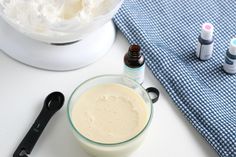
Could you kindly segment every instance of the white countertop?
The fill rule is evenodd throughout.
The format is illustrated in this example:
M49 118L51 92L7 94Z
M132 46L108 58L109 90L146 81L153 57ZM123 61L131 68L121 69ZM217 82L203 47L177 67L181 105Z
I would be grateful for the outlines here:
M31 126L41 110L44 99L51 91L60 91L64 93L66 98L65 104L62 109L52 118L39 140L30 156L35 157L89 157L79 146L76 140L73 136L70 130L66 115L66 107L68 98L74 89L81 83L91 77L104 74L118 74L122 73L123 61L123 57L128 48L129 44L121 33L118 33L117 38L115 43L107 55L96 63L85 68L74 71L66 72L55 72L39 70L22 64L10 58L0 51L0 98L1 102L0 117L0 149L1 157L12 157L13 153ZM154 117L147 138L141 147L130 156L132 157L145 157L143 156L153 157L216 157L217 155L207 142L200 135L188 122L177 108L159 82L153 76L147 68L144 87L154 86L159 89L161 93L159 101L155 105Z

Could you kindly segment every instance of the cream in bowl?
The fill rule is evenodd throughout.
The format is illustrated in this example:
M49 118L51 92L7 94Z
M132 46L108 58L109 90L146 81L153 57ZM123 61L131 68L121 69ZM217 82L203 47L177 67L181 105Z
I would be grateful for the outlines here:
M18 31L36 40L48 43L64 43L76 41L84 39L93 31L97 30L111 20L120 7L124 0L0 0L0 16L9 24Z
M144 88L136 82L122 76L115 76L112 75L108 76L102 76L91 79L87 81L77 88L72 95L68 107L68 115L73 132L79 141L81 146L90 154L96 156L126 156L139 146L141 143L152 117L152 102Z
M77 130L86 137L94 141L102 143L119 143L127 140L133 137L139 133L145 126L147 124L148 118L147 108L144 101L141 96L136 93L132 89L122 85L116 84L104 84L102 85L98 85L90 89L80 96L74 107L72 111L72 121Z

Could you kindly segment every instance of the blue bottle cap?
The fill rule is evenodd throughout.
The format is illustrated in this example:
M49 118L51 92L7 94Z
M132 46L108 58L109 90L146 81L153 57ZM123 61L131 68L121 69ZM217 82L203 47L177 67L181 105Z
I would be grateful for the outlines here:
M236 55L236 38L232 38L234 39L231 39L229 50L230 54L235 55Z

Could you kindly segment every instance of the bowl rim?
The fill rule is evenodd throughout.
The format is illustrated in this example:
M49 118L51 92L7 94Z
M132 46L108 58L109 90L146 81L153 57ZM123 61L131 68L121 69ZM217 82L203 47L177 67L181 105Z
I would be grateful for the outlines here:
M128 143L134 140L143 134L146 129L150 126L153 115L153 104L149 95L144 87L134 80L131 79L123 75L115 75L109 74L107 75L101 75L93 77L81 83L80 85L76 87L70 96L67 105L67 117L69 121L69 123L73 131L75 131L77 135L81 138L87 142L88 142L91 144L101 146L117 146ZM95 80L99 78L108 78L110 77L123 78L127 79L132 82L136 85L138 85L138 86L141 90L145 91L146 96L149 98L150 111L148 120L145 125L143 129L138 133L134 136L124 141L116 143L107 143L97 142L90 139L85 136L77 130L72 121L70 114L71 113L70 111L71 101L76 91L81 87L87 83L91 81Z

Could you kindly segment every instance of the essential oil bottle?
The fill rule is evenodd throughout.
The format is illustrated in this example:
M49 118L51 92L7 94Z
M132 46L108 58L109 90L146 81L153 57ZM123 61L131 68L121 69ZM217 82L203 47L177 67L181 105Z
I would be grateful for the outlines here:
M197 46L196 55L200 60L207 60L211 58L213 53L213 47L214 41L213 34L214 28L212 24L208 23L204 23L202 26L201 33L199 37L198 38L198 42Z
M145 68L145 58L142 54L141 51L141 47L139 45L135 44L134 44L130 46L128 52L125 54L124 59L124 75L125 75L141 84L144 82Z
M228 73L229 74L236 74L236 38L233 38L230 43L229 49L228 49L226 53L225 60L223 67L224 71Z

